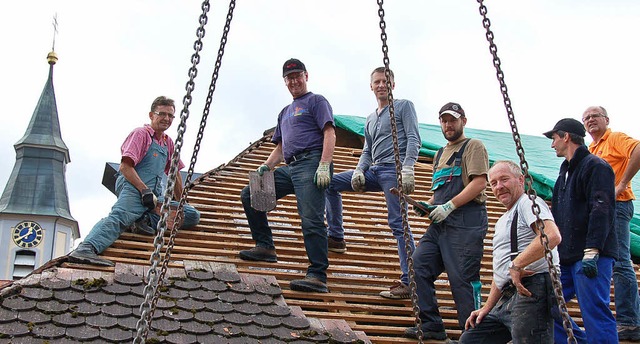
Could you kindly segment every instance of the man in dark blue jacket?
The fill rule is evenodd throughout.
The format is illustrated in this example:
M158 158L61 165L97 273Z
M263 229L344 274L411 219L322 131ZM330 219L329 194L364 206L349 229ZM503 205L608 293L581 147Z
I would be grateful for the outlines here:
M573 322L573 331L579 341L591 343L618 343L615 318L609 308L612 268L618 252L616 233L614 229L615 201L615 191L614 174L610 165L600 158L590 153L584 143L585 130L583 124L574 119L566 118L559 121L552 130L543 134L553 140L551 147L555 149L557 156L567 159L561 165L559 175L554 188L552 204L552 213L561 233L562 241L558 247L561 270L561 279L565 300L569 301L577 296L584 324L584 332ZM555 342L560 343L567 342L567 337L559 318L555 321Z

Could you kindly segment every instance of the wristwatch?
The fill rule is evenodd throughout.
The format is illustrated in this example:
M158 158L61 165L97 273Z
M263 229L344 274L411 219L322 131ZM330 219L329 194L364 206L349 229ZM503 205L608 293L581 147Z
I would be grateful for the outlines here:
M512 261L509 267L509 269L511 269L519 272L523 270L524 270L524 268L516 266L513 261Z

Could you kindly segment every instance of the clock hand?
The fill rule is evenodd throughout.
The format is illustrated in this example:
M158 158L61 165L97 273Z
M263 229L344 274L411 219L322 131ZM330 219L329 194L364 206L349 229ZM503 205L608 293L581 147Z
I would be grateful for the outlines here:
M27 233L19 237L18 236L18 240L22 240L26 237L30 236L33 232L33 228L31 227L29 227Z

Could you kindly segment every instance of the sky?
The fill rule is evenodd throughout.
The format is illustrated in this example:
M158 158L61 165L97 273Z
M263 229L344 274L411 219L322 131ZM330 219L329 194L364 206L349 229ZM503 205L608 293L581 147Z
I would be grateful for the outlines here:
M101 2L69 0L0 1L0 102L4 105L0 134L0 187L4 189L15 162L14 144L23 136L46 81L49 67L45 59L53 44L53 17L57 14L58 30L54 44L59 60L54 69L54 83L62 135L71 155L66 174L71 213L79 224L81 236L86 236L96 221L107 215L116 197L101 185L105 162L120 162L120 145L132 129L149 122L148 114L151 101L160 94L176 99L178 113L182 110L201 9L201 1L136 0ZM194 171L204 173L227 162L276 124L277 114L291 99L282 78L282 63L291 56L303 60L309 72L308 90L326 96L336 114L366 116L377 106L369 85L370 72L384 63L377 2L372 0L250 0L237 2ZM485 1L518 129L521 134L540 135L565 116L578 119L589 105L603 105L610 114L610 127L640 138L637 109L640 51L640 2L633 0L498 0ZM460 102L468 117L467 127L508 132L510 128L476 0L407 0L384 2L389 62L395 76L394 97L412 100L421 123L437 124L437 110L448 101ZM229 2L212 0L184 140L181 157L186 164L191 160L229 6ZM179 121L177 117L167 134L176 139Z

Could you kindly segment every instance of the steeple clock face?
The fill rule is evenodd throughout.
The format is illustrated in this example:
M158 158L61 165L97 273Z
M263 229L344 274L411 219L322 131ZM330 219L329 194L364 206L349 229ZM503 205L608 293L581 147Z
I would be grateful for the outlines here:
M22 221L12 228L12 237L15 244L20 247L25 248L32 248L38 246L42 240L43 236L43 230L40 225L35 222L31 221Z

